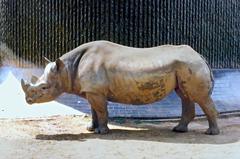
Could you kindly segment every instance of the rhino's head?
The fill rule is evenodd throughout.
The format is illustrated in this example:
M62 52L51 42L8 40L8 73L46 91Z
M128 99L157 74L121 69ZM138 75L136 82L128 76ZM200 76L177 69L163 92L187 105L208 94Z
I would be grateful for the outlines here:
M64 68L65 67L63 62L59 59L58 59L54 62L49 62L46 66L43 75L39 78L32 76L31 83L26 83L22 78L21 82L22 88L25 93L25 97L26 101L28 104L39 103L48 102L53 100L60 95L63 91L61 75Z

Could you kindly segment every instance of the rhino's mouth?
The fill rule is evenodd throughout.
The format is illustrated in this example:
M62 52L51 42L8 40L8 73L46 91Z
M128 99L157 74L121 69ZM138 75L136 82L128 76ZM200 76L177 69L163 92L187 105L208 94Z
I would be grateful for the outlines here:
M26 97L26 101L28 104L32 104L41 102L42 99L41 99L43 96L42 92L41 94L37 95L36 93L34 96L30 96Z
M33 104L34 102L35 101L31 98L26 98L26 102L29 104Z

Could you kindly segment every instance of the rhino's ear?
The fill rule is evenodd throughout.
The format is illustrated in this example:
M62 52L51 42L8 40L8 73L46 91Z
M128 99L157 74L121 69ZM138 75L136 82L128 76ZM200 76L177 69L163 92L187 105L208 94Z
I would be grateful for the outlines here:
M58 71L62 70L65 66L65 65L62 60L58 58L55 63L56 63L56 70Z
M28 83L27 85L23 79L21 79L21 85L24 92L26 92L28 87L30 86Z
M31 78L31 83L34 84L38 81L38 77L37 77L33 75Z
M44 56L43 57L44 61L45 65L46 65L52 62L47 58Z

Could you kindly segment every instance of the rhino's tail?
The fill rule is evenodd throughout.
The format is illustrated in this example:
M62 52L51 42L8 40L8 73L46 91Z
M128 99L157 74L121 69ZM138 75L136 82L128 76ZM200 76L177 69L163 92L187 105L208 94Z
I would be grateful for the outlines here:
M207 65L209 69L211 82L211 86L209 91L209 95L211 95L212 94L215 83L213 73L211 68L207 60L201 55L200 54L201 57Z

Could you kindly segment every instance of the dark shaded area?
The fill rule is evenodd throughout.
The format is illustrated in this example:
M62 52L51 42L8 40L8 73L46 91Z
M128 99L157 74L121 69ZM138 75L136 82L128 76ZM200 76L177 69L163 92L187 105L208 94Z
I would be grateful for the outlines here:
M45 56L53 60L68 51L83 43L90 41L104 39L130 46L141 47L147 47L168 44L186 44L190 45L207 59L212 67L217 68L240 68L240 55L238 52L240 49L240 28L240 2L233 0L200 0L198 1L184 0L173 1L169 0L67 0L38 0L0 0L0 21L0 26L0 40L4 40L18 57L35 62L37 64L42 64L42 56ZM2 14L2 9L7 14ZM5 21L2 23L2 16Z
M75 141L84 142L89 139L115 140L129 140L152 141L156 142L173 143L197 144L215 144L220 145L229 143L233 143L237 142L240 136L239 134L237 139L230 139L232 138L227 139L225 136L229 135L234 132L228 132L224 130L224 132L219 135L215 136L209 136L205 134L203 130L199 131L200 130L190 130L189 132L185 133L180 133L172 132L170 128L168 127L161 127L157 128L149 126L145 126L144 128L142 127L141 126L142 130L133 130L115 129L111 129L109 134L105 135L95 134L91 133L67 134L50 134L52 135L46 134L39 134L34 137L38 140L45 140L68 141ZM195 136L201 136L202 140L197 140ZM216 138L218 139L216 142Z

